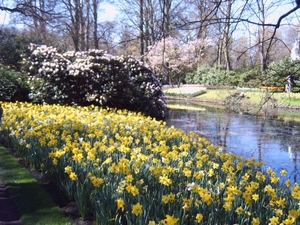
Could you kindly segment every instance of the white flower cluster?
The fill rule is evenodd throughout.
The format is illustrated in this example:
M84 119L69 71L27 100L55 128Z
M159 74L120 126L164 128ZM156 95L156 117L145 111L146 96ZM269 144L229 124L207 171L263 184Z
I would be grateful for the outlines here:
M32 55L38 56L41 55L45 57L46 58L51 58L55 57L55 56L57 53L57 49L53 47L44 45L40 45L37 47L36 47L37 45L31 43L29 47L29 48L32 52L33 50Z

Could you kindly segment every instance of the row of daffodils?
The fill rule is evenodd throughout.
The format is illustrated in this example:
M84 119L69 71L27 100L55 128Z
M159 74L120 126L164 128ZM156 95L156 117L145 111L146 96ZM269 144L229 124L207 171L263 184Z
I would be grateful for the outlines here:
M76 201L82 217L93 214L97 224L107 225L112 224L154 225L197 224L217 225L224 224L272 224L300 224L300 186L285 179L286 170L277 175L270 167L266 172L261 170L261 163L251 159L244 159L228 153L223 153L207 140L192 133L187 134L173 127L168 127L162 122L123 110L103 109L95 107L71 107L55 105L37 105L26 103L2 103L4 114L1 126L1 138L17 151L17 153L35 167L41 169L66 192L70 199Z

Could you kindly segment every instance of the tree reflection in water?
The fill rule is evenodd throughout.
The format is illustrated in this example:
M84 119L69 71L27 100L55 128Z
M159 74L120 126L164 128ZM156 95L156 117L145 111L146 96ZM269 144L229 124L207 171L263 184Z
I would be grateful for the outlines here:
M224 152L231 153L247 158L255 158L260 161L265 161L264 169L272 167L277 174L283 169L287 169L288 173L287 178L294 182L300 182L300 177L298 153L300 150L300 124L292 121L285 121L272 118L265 118L257 116L246 115L223 112L219 110L208 109L204 111L199 111L169 110L167 120L167 125L176 127L188 132L192 131L205 137L214 144L222 147Z

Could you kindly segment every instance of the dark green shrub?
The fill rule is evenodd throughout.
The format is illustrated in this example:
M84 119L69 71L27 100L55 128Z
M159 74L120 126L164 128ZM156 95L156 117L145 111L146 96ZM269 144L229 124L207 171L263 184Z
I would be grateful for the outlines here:
M243 87L253 88L257 88L260 86L261 86L263 78L262 79L261 71L259 67L258 68L254 67L255 68L247 68L240 70L236 72L238 77L239 77L240 81L238 86Z
M186 78L187 83L194 84L222 85L227 86L234 86L243 87L256 88L260 86L264 83L265 78L261 74L260 68L246 68L241 70L233 71L228 71L224 68L220 67L200 67L193 72L187 73Z
M21 67L22 54L26 51L28 50L28 46L32 40L31 38L26 36L24 33L20 31L15 28L3 28L3 29L0 33L0 63L14 69L18 71L20 71Z
M217 85L236 86L240 83L239 77L237 77L235 72L233 71L227 71L225 68L221 67L199 67L193 72L187 73L186 77L185 79L187 83L194 84L198 84Z
M293 89L297 89L300 85L300 79L299 81L300 75L300 61L298 60L293 60L289 57L283 58L285 59L270 64L264 80L264 85L268 86L273 85L280 86L284 86L287 82L287 77L291 75L293 76L295 84Z
M29 99L29 94L30 90L28 85L27 82L27 76L8 67L2 66L0 66L0 101L28 101Z

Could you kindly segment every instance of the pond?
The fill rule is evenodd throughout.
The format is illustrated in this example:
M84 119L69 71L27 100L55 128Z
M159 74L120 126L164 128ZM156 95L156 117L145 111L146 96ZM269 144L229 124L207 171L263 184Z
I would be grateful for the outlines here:
M223 110L208 107L204 106L205 110L199 111L180 110L170 109L168 112L167 125L176 127L188 132L192 131L206 138L216 145L222 147L223 151L229 153L233 153L244 158L254 158L265 163L264 169L271 167L279 177L281 169L286 169L288 172L287 178L294 182L300 182L300 123L295 122L288 120L280 120L275 118L249 115L242 114L228 113Z

